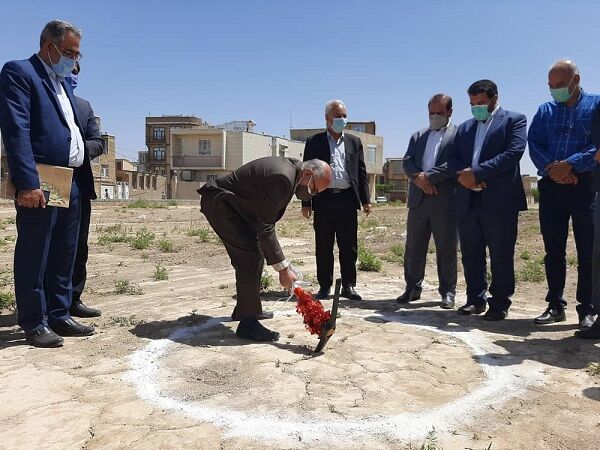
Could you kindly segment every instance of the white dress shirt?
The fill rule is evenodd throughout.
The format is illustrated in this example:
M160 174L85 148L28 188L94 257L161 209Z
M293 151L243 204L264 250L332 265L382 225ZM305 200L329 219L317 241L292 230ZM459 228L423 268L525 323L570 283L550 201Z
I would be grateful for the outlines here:
M84 142L80 131L76 123L73 108L62 83L65 78L57 76L55 72L38 56L48 73L58 99L61 108L70 130L71 134L69 161L69 167L79 167L83 164L84 158Z
M471 169L479 169L480 156L481 152L488 130L492 123L499 108L497 104L494 110L485 122L478 121L476 133L474 142L474 146Z
M350 178L346 169L346 159L344 139L344 133L340 136L339 140L336 141L331 134L327 130L327 135L330 151L330 164L332 171L332 178L328 188L346 189L351 187Z
M439 130L429 130L428 136L425 149L422 160L422 171L425 172L429 170L434 167L438 156L442 140L446 130L449 124Z

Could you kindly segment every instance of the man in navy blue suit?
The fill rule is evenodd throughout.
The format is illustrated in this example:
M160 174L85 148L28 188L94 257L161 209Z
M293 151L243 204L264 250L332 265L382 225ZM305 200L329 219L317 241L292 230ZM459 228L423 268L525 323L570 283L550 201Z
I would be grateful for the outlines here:
M449 168L458 172L457 214L459 237L467 291L467 303L457 311L463 315L480 314L486 311L486 301L489 305L489 309L484 316L484 320L502 320L506 318L511 304L510 298L515 288L514 255L517 233L518 213L527 208L520 172L519 163L526 146L526 117L522 114L505 110L499 106L497 85L489 80L481 80L472 84L468 90L473 117L460 125L455 138L455 152L449 161ZM487 298L488 283L486 277L486 247L489 251L492 279L489 291L492 297Z
M82 189L80 193L80 225L78 237L78 243L72 279L73 291L70 315L76 317L97 317L101 315L101 310L85 305L81 299L87 277L87 263L89 251L88 244L89 229L91 216L91 200L95 200L97 196L94 188L93 175L90 162L104 153L104 142L101 137L100 129L93 110L89 102L81 97L75 96L76 107L83 129L86 153L87 157L81 167L81 175L87 178L86 189ZM76 62L76 66L68 80L74 91L77 85L80 69L80 65Z
M81 32L69 22L51 21L43 29L40 39L40 51L27 60L7 62L0 73L0 125L5 145L11 180L17 190L16 207L17 214L16 221L18 234L14 258L14 279L19 325L25 331L27 343L40 347L57 347L63 344L62 336L87 336L94 333L94 329L74 321L69 314L72 292L72 277L79 225L79 194L86 180L80 169L86 158L82 128L78 118L71 86L63 78L70 74L81 55L79 51ZM41 189L36 163L74 168L69 208L46 207L45 197Z

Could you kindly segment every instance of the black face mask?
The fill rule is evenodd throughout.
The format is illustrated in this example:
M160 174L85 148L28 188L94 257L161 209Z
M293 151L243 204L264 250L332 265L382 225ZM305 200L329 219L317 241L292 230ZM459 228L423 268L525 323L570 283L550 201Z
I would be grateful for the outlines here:
M308 187L309 186L303 185L298 185L295 190L295 193L296 197L302 201L310 201L314 196L314 194L309 192Z

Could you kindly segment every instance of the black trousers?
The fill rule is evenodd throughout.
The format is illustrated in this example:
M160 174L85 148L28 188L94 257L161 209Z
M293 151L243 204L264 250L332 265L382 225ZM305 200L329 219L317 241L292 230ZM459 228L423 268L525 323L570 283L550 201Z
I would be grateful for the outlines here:
M481 194L473 192L470 207L467 213L458 215L458 228L464 274L467 287L467 304L481 305L488 301L490 309L495 311L506 310L512 305L510 299L515 289L514 254L517 235L518 221L518 212L492 215L483 213L481 209ZM489 290L492 297L488 299L485 293L488 289L487 274L486 247L489 251L492 278Z
M91 215L91 200L86 196L82 195L80 199L80 224L78 238L77 250L72 279L73 289L73 293L72 302L79 302L84 289L87 277L87 264L89 252L88 243L89 230Z
M235 206L235 196L230 192L215 190L208 190L202 193L201 202L201 211L206 217L210 225L223 242L235 271L237 302L234 313L235 317L255 317L263 312L260 298L260 283L264 262L264 257L258 244L255 224L244 217Z
M436 249L436 256L439 285L439 293L443 296L449 293L455 293L457 280L457 237L456 210L440 204L432 196L425 196L420 205L409 209L407 223L407 231L404 261L404 276L408 292L421 287L425 273L426 261L430 239L433 234Z
M591 174L581 174L577 185L565 185L559 184L546 177L541 179L538 183L540 197L539 202L539 215L541 232L543 237L546 254L544 260L548 290L546 300L551 308L564 308L567 303L563 296L566 276L566 244L569 232L569 219L572 223L578 262L578 276L576 298L578 302L577 311L580 316L592 313L592 266L594 231L593 223L595 194L592 189L592 179Z
M342 281L343 286L356 286L357 238L357 215L355 192L351 188L334 193L328 190L319 193L318 206L314 213L314 224L316 248L317 277L320 287L327 288L331 286L333 282L334 256L333 249L335 240L337 241Z

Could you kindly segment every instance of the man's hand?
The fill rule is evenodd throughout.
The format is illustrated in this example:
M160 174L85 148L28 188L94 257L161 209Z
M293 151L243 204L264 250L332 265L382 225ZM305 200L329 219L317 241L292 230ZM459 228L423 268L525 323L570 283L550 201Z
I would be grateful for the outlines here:
M372 207L370 203L368 203L363 205L363 211L367 217L371 212L372 210Z
M578 182L578 177L575 173L571 172L569 172L569 174L558 182L558 183L563 184L572 184L576 185Z
M307 219L309 219L311 216L312 208L310 207L302 207L302 216Z
M296 274L292 271L290 266L289 266L279 271L279 281L282 286L287 289L291 290L293 284L297 279Z
M548 173L549 177L555 182L560 183L564 179L571 173L572 169L572 165L565 161L559 161L550 164L545 168Z
M598 162L600 163L600 150L597 150L595 154L595 155L594 159Z
M433 184L429 180L424 172L419 172L421 173L416 174L412 181L418 187L423 190L425 194L430 195L437 195L437 190Z
M35 208L39 207L46 208L46 202L44 194L41 189L28 189L30 190L19 191L17 198L17 205L28 208Z
M459 172L458 181L462 186L468 189L477 189L481 187L477 181L473 172L471 168L467 168Z

